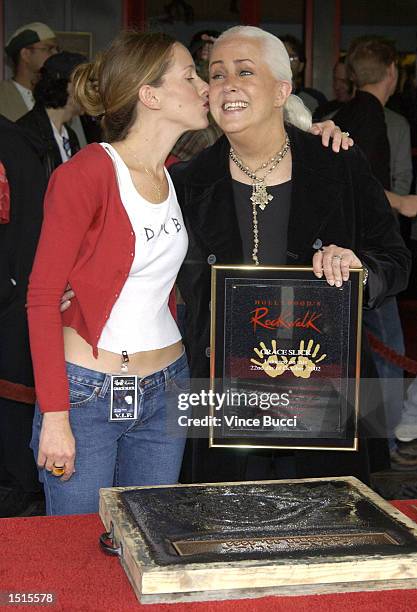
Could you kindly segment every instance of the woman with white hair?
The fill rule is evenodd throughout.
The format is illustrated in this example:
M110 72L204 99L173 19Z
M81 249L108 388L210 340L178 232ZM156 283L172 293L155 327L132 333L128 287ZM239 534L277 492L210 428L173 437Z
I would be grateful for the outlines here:
M379 304L386 295L394 295L406 287L409 269L409 254L396 228L382 187L372 175L363 154L355 147L337 155L329 148L322 147L318 139L304 131L311 125L311 116L300 100L291 94L291 70L288 54L280 40L256 27L238 26L224 32L214 44L210 62L210 109L215 120L225 134L220 140L187 163L172 168L172 176L190 234L190 249L178 278L179 287L188 309L186 340L189 353L192 377L208 378L210 264L312 265L317 278L325 277L329 284L338 287L349 278L349 268L364 266L366 283L364 305L369 308ZM360 453L307 453L299 453L301 468L296 475L306 475L304 467L310 467L309 475L323 475L331 464L331 474L355 474L368 481L369 471L366 445L362 444ZM192 479L202 481L242 478L242 472L236 472L234 460L239 454L217 450L203 451L208 441L204 440L195 456L200 457L199 466L193 469Z

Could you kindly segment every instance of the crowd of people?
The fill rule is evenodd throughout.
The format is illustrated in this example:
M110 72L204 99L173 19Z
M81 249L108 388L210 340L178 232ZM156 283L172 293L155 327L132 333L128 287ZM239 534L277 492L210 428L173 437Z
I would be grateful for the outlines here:
M321 92L303 85L304 55L301 43L289 35L280 39L259 28L246 26L197 33L188 49L164 33L121 32L104 52L91 61L78 54L59 50L54 32L46 24L34 23L20 27L10 38L5 49L14 69L13 78L0 84L0 517L40 512L45 498L47 515L97 512L99 487L162 484L334 475L355 475L369 484L371 471L390 467L417 469L417 391L412 383L403 407L403 371L372 353L363 335L362 376L381 379L382 398L373 417L385 426L386 440L371 440L362 433L358 452L313 451L237 453L229 449L209 449L206 439L187 439L186 429L166 433L178 393L190 389L190 379L209 379L210 313L210 273L212 264L311 265L316 276L337 287L349 278L349 268L364 268L364 326L401 355L405 350L396 296L408 287L411 259L395 216L416 217L417 199L413 192L410 128L406 118L388 107L398 84L398 55L390 42L372 36L355 41L334 70L335 100L328 102ZM128 378L135 401L117 405L117 385ZM280 205L257 206L253 184L260 184Z

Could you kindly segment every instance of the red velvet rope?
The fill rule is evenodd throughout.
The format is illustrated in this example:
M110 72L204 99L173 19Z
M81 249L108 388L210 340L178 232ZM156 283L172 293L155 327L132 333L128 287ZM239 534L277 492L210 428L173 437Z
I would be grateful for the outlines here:
M375 352L386 360L412 374L417 375L417 361L414 360L398 353L384 344L374 335L371 332L367 331L367 336L371 347Z
M29 404L34 404L36 400L35 390L33 387L29 387L22 384L14 383L0 378L0 397L14 401Z

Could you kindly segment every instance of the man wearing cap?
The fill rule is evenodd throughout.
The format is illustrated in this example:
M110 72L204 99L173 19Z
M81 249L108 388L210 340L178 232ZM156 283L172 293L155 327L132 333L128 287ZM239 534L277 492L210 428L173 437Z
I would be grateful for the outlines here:
M34 108L23 116L17 122L27 133L39 143L42 149L42 160L48 180L51 174L61 163L66 161L81 148L76 134L67 123L80 113L80 109L75 102L71 93L71 74L75 67L87 60L82 54L63 51L48 58L40 70L40 77L33 91L35 102Z
M34 107L34 102L32 91L39 77L39 72L45 61L52 55L58 52L57 40L54 33L47 25L40 22L34 22L21 27L12 34L7 43L5 50L14 67L14 75L12 79L0 82L0 113L9 119L15 121Z

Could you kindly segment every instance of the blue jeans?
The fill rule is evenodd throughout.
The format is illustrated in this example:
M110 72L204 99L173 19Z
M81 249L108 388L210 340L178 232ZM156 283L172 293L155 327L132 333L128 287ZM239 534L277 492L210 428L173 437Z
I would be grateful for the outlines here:
M404 373L403 369L373 352L373 357L380 381L385 410L387 435L391 447L394 443L394 429L400 418L403 406L404 386ZM405 349L402 328L398 310L396 297L387 297L380 306L370 310L364 311L363 316L364 326L375 335L378 339L401 355L405 355Z
M97 513L99 504L99 491L100 487L174 484L178 480L187 432L185 428L172 429L178 415L177 404L178 393L189 391L189 371L186 357L184 353L179 359L162 370L138 380L138 412L136 420L109 422L111 377L67 362L67 371L70 387L70 423L76 445L75 472L68 481L64 481L39 468L39 478L44 487L46 500L46 511L48 515ZM42 416L36 404L31 445L36 460L38 453Z
M413 440L417 439L417 377L411 381L411 383L408 388L402 414L401 415L401 419L395 430L397 438L404 441Z

